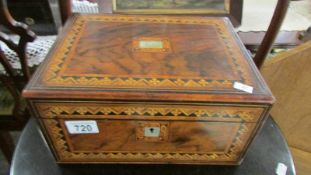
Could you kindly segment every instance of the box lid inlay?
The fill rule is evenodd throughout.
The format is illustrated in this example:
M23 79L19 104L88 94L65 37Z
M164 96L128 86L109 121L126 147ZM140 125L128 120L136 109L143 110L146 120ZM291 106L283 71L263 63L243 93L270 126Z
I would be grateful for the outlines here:
M77 15L68 22L65 28L45 62L39 69L24 92L25 97L39 98L39 96L63 98L83 98L87 95L91 98L97 94L99 98L118 98L125 94L126 98L142 97L146 99L159 98L165 94L166 99L174 98L179 93L185 96L179 100L188 101L208 101L216 96L235 99L248 98L257 96L269 102L273 101L273 97L263 81L242 44L234 32L232 27L226 19L222 18L192 17L139 16L105 15ZM239 82L254 87L254 94L248 94L233 88L233 82ZM139 41L161 41L162 47L146 48L139 48ZM150 46L158 43L144 43ZM204 96L196 99L200 94ZM219 101L226 101L225 98ZM66 97L62 95L67 93ZM118 95L114 96L118 91Z

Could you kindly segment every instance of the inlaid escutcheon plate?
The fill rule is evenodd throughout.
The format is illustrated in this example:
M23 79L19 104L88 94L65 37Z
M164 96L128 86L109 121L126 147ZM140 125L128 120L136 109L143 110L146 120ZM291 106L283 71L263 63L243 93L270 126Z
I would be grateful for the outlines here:
M166 141L168 140L169 132L169 123L167 122L139 122L138 125L135 130L136 130L136 138L138 141L157 142L161 142Z
M170 43L168 38L154 37L138 37L134 39L133 40L133 52L153 52L157 53L166 52L171 52L171 48Z

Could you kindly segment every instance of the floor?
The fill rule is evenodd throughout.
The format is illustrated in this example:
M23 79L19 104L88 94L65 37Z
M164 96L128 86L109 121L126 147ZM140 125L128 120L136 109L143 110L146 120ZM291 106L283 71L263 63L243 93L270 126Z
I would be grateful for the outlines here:
M0 150L0 175L8 175L9 170L9 166L4 156ZM20 135L20 132L11 132L11 134L14 140L15 144L18 142L18 139Z
M310 175L311 173L311 153L306 151L302 151L301 149L297 149L293 147L290 147L290 149L292 153L294 160L294 162L297 174L300 175Z
M8 167L9 169L7 162L6 162L4 157L2 153L0 153L0 175L6 175L7 171L8 173Z

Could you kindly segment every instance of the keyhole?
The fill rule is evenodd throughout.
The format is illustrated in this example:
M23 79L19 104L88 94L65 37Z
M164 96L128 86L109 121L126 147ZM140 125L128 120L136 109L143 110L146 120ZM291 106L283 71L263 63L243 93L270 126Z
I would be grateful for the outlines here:
M150 132L153 133L154 132L154 128L150 128Z

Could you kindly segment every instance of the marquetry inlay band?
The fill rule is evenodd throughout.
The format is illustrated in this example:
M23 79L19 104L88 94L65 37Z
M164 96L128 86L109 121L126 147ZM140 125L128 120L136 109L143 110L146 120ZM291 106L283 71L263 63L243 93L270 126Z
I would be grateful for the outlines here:
M37 103L34 105L42 118L73 118L71 117L79 118L87 116L90 118L105 118L124 119L129 118L134 119L135 117L153 119L161 119L172 120L176 119L181 120L193 120L195 119L211 121L223 120L227 121L256 122L260 118L264 111L264 108L259 106L257 107L233 107L201 105L173 105L169 104L165 105L145 104L134 104L136 103L115 104L75 103Z

